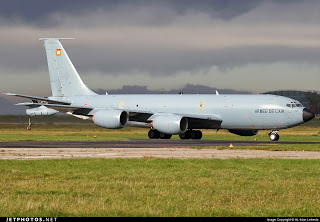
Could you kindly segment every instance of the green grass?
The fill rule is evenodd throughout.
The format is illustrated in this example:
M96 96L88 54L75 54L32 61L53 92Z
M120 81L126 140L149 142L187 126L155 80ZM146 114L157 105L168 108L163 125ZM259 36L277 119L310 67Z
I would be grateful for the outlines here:
M320 216L320 160L245 159L229 159L225 160L213 159L168 159L142 158L140 159L78 159L44 160L0 160L0 216L140 216L230 216L294 217ZM31 131L26 131L26 124L14 124L18 117L1 117L0 141L47 141L64 140L77 141L147 139L148 129L127 127L120 130L109 130L94 126L91 122L78 120L67 117L42 118L35 120ZM306 124L280 132L281 141L320 141L319 119ZM203 139L220 140L247 140L268 141L268 131L261 131L256 137L242 137L231 134L223 130L216 134L215 130L203 130ZM249 149L315 151L319 150L319 145L272 145L268 146L244 147L235 147L231 149ZM211 148L226 149L221 147L201 147L201 149ZM172 139L179 139L177 135Z
M147 133L149 129L143 128L126 127L122 129L113 130L101 128L94 125L93 124L83 125L69 123L61 124L54 124L50 123L46 124L33 124L31 131L26 130L26 124L0 124L0 141L83 141L106 140L118 140L141 139L148 139ZM280 131L280 141L297 141L320 142L320 126L307 126L303 125L297 127ZM271 131L260 131L258 135L251 137L243 137L232 134L225 130L220 130L217 134L215 130L202 130L204 140L228 140L232 141L237 140L250 141L254 140L261 141L269 141L268 133ZM180 139L178 135L174 135L171 139Z
M267 145L257 146L235 146L231 147L213 146L194 146L191 148L198 149L217 149L221 150L225 149L234 150L258 150L277 151L314 151L319 152L320 150L320 145L318 144L295 144L291 145L275 144L271 142ZM229 143L232 144L232 143L233 142Z
M106 140L118 140L141 139L148 139L147 133L149 129L143 128L126 127L122 129L112 130L95 126L90 120L83 120L66 115L61 116L43 117L33 117L32 131L26 130L27 124L27 116L21 116L21 120L19 116L0 116L0 141L83 141ZM315 119L307 123L293 128L280 131L280 141L297 141L320 142L320 119ZM265 141L269 141L268 133L271 131L260 131L258 135L251 137L243 137L232 134L225 130L220 130L217 134L215 130L202 130L204 140L228 140L232 141L236 140L251 141L249 140ZM176 134L171 139L180 139ZM18 123L20 119L22 123Z
M216 159L207 160L191 159L186 160L142 158L143 159L83 159L22 161L14 160L0 160L0 167L0 216L146 216L228 216L296 217L319 216L320 212L320 162L316 160L237 159L220 160Z
M83 141L106 140L118 140L139 139L148 138L147 135L148 130L146 129L127 127L117 130L110 130L99 127L92 125L83 125L55 124L34 124L31 131L26 130L26 125L16 124L2 124L0 131L0 141Z

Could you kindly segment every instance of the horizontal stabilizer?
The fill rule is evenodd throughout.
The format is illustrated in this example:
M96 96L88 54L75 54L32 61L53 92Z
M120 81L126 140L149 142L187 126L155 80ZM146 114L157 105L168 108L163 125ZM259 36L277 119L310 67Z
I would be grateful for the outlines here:
M87 107L83 107L68 105L55 104L39 103L31 103L26 102L22 103L19 103L14 105L20 106L24 106L35 107L44 106L50 108L56 109L59 110L68 111L72 111L78 109L83 109L92 110L92 108Z
M12 93L5 93L5 95L12 96L20 97L25 98L32 99L30 100L43 101L48 102L54 104L70 105L71 103L64 101L60 101L54 100L44 97L39 97L27 95L16 94Z
M39 38L40 41L44 40L42 41L47 40L73 40L76 38Z

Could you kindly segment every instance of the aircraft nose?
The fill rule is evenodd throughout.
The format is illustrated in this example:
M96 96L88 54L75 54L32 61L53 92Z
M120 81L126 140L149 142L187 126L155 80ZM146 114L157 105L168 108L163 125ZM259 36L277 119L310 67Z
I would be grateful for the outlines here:
M306 122L312 120L315 116L315 114L313 112L306 108L304 108L303 111L303 118L304 122Z

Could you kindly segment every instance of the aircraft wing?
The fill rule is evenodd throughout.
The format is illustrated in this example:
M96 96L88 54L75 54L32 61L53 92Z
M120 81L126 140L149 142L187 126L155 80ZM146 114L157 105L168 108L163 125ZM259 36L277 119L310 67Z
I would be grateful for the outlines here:
M72 104L66 101L62 101L54 100L44 97L39 97L27 95L16 94L12 93L5 93L5 95L26 98L33 100L33 101L42 102L42 101L51 103L52 104L56 104L69 105Z
M29 106L30 108L34 108L38 107L43 106L54 109L58 111L65 112L69 112L74 115L87 116L92 116L97 110L92 107L74 106L70 103L66 101L60 101L54 100L44 97L40 97L25 95L16 94L10 93L6 93L6 95L19 97L31 99L34 102L27 102L15 104L21 106ZM218 116L213 115L195 114L187 114L171 113L173 114L180 115L187 118L188 122L189 128L194 129L212 129L220 128L221 122L222 124L222 119ZM147 123L151 122L153 116L163 115L167 115L169 113L154 113L150 111L124 110L129 113L129 121Z

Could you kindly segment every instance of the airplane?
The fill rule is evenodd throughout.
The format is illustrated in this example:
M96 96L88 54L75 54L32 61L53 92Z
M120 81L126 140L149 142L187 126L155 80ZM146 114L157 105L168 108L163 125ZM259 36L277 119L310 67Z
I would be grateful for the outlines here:
M28 106L26 112L29 117L29 125L27 129L31 129L30 116L52 115L61 112L80 118L92 120L96 126L111 129L119 129L127 126L144 127L151 128L147 135L151 139L169 139L174 135L178 134L181 139L202 139L201 129L225 129L234 134L242 136L254 136L261 130L270 130L269 137L271 141L278 141L280 137L278 133L282 129L293 127L314 119L315 114L306 108L299 102L290 98L274 95L224 95L219 93L207 95L187 95L182 93L178 94L122 95L98 95L86 86L83 82L68 56L60 41L68 38L40 38L39 40L44 41L48 65L51 86L52 96L48 97L41 97L11 93L6 93L6 95L31 99L31 102L24 102L15 105Z

